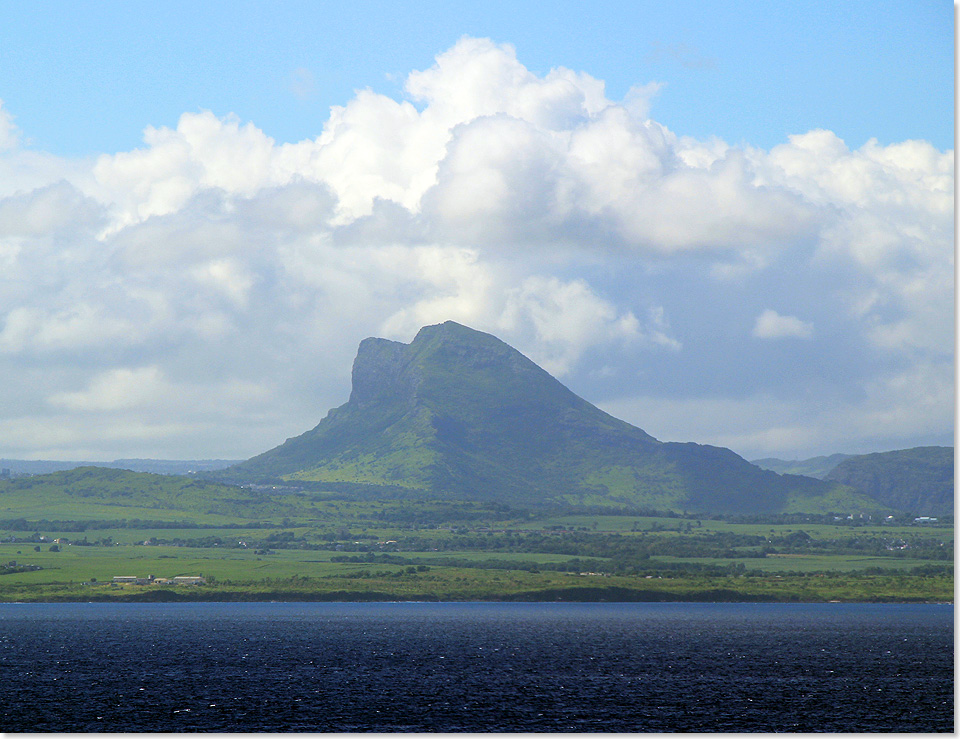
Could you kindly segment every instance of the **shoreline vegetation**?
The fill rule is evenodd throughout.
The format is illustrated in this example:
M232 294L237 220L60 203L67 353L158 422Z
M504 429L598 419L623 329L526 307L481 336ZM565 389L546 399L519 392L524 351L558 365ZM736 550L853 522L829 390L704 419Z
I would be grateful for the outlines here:
M72 584L4 593L0 605L23 603L70 603L93 602L133 603L250 602L584 602L717 603L881 603L953 604L953 581L951 577L918 583L904 591L901 583L881 583L865 580L847 580L833 587L817 589L789 585L772 591L757 583L716 583L713 587L681 583L668 589L639 588L626 586L565 587L492 594L446 593L410 590L385 590L303 589L302 585L274 589L192 586L175 589L141 587L136 590L124 588L122 592L109 592L101 588L76 590Z

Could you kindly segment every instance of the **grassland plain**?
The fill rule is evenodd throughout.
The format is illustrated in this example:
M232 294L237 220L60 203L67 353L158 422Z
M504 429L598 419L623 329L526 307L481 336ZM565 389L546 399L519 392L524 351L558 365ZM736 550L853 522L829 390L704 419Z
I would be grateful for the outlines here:
M240 518L214 525L203 513L185 525L140 527L131 522L64 521L62 527L31 526L27 520L0 533L0 602L80 600L616 600L953 601L953 529L949 526L884 525L813 517L803 522L748 522L676 516L567 514L547 515L468 504L327 501L292 519L254 522ZM202 574L208 582L202 586L114 585L114 576L165 577Z

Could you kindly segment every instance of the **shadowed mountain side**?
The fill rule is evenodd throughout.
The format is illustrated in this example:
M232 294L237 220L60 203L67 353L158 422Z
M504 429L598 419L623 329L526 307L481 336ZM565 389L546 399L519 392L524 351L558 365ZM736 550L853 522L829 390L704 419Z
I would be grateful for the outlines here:
M954 516L954 449L950 447L917 447L909 449L855 456L844 460L826 476L826 480L852 486L889 507L919 515Z
M640 429L607 414L576 395L526 357L497 338L451 322L423 328L409 345L372 337L361 342L352 372L353 388L347 404L332 410L315 428L216 476L236 480L273 479L303 480L405 488L414 494L530 505L557 503L752 513L789 511L880 510L876 502L836 484L761 470L727 449L693 444L662 443Z

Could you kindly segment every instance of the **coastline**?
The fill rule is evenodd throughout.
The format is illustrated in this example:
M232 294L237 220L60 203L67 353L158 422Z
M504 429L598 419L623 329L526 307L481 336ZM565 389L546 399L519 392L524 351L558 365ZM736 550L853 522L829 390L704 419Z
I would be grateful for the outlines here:
M801 597L796 593L787 592L779 594L741 592L727 589L712 589L675 592L619 587L606 588L586 587L526 591L496 595L442 595L434 593L401 593L386 591L304 591L187 590L160 589L126 594L99 593L73 593L51 594L34 598L20 596L14 600L0 600L0 605L20 603L185 603L208 602L407 602L459 603L470 602L505 603L540 602L588 603L633 602L662 603L847 603L934 604L953 605L954 600L916 596L876 595L854 598Z

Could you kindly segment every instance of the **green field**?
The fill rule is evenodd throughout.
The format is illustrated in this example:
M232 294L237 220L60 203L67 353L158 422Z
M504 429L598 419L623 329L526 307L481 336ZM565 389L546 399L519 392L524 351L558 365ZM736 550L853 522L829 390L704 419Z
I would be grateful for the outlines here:
M877 568L905 571L928 564L927 560L903 558L830 555L771 555L760 560L753 558L713 558L658 557L657 561L668 563L697 563L721 565L741 564L748 570L758 569L767 574L780 574L788 572L811 573L845 573L870 570Z
M185 521L177 528L140 524L116 514L101 521L60 519L60 526L45 527L29 520L0 532L0 601L132 599L446 599L450 600L505 599L854 600L953 601L953 528L937 527L838 524L823 521L747 523L689 517L573 514L546 516L473 504L455 505L436 503L309 501L296 516L274 516L254 522L245 516L214 522L207 513L188 516L171 510L166 521ZM111 584L114 576L165 577L201 574L208 582L200 586ZM127 507L123 514L140 513L138 507ZM101 507L92 507L91 516L100 515Z
M240 487L191 478L84 468L0 482L0 601L142 598L151 599L556 599L953 600L953 529L951 525L918 526L905 516L895 526L858 516L856 520L825 514L787 514L733 518L566 507L544 510L473 501L391 499L382 501L349 499L336 490L267 485ZM113 584L114 576L161 577L202 574L207 584L195 586Z

